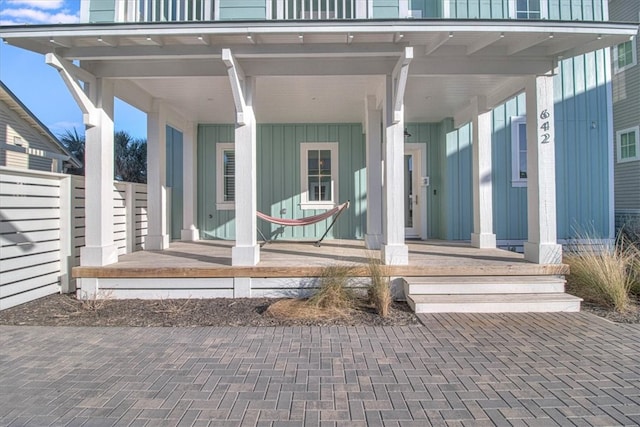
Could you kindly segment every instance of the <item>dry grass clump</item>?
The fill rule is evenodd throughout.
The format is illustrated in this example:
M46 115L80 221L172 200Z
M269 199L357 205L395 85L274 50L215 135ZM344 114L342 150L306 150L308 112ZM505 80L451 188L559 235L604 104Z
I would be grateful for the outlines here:
M310 319L331 318L347 316L356 303L356 297L354 293L347 285L353 268L347 266L336 265L323 267L319 279L319 287L309 299L290 299L282 300L270 305L267 311L273 317L295 319Z
M619 312L626 312L630 306L629 293L636 279L633 270L638 268L638 250L632 245L625 244L624 239L619 239L613 244L603 244L592 237L588 236L569 247L564 260L570 267L571 273L568 279L576 292L586 298L594 300L603 305L608 306Z
M370 256L368 259L368 267L371 278L371 282L367 290L368 299L370 304L373 305L380 316L384 317L388 316L392 298L390 287L389 275L386 267L381 262L379 259Z
M352 267L339 265L324 267L319 278L319 288L308 300L308 305L323 309L329 309L347 312L354 306L355 298L354 292L348 286L348 281L351 275Z

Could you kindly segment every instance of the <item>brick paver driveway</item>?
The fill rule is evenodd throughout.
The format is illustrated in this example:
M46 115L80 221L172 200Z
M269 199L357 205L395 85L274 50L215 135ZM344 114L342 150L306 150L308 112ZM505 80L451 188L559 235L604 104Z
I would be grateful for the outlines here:
M640 327L615 325L586 314L513 314L505 315L423 315L424 326L376 328L371 327L213 328L106 328L0 327L0 425L97 425L328 426L527 425L640 425Z

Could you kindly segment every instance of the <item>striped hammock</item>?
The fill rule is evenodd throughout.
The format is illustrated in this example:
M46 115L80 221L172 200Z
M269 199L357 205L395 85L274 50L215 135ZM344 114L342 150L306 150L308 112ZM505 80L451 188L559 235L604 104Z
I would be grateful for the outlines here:
M348 208L350 203L349 201L348 201L332 209L321 214L298 219L289 219L272 217L261 212L257 211L257 216L262 219L268 222L284 226L302 226L311 225L329 218L337 214L339 215L343 210Z

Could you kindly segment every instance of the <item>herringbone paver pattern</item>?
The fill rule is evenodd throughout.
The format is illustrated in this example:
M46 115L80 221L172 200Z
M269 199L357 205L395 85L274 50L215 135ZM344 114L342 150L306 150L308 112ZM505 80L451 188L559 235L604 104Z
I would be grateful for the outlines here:
M422 315L425 326L410 327L172 328L90 328L0 327L0 425L168 426L419 426L440 425L465 426L640 425L640 327L615 325L586 314Z

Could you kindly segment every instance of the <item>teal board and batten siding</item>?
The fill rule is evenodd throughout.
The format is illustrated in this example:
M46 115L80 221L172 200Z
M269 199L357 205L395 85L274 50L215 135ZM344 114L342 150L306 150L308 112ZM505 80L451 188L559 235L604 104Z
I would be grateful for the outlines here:
M576 238L576 233L592 232L602 237L609 237L610 223L610 175L607 103L607 60L604 50L565 60L559 64L554 81L556 164L557 230L558 239ZM527 236L527 200L526 187L513 187L511 172L512 155L511 150L511 118L525 115L525 95L522 94L493 109L492 163L494 230L498 240L525 240ZM472 226L471 169L471 126L467 124L459 129L449 132L446 137L445 151L441 156L441 166L445 193L440 200L443 205L440 226L440 237L449 240L469 240Z
M275 217L297 219L322 213L322 210L300 210L300 142L339 142L339 184L338 195L341 202L351 200L350 210L343 213L327 238L362 239L365 233L366 217L366 174L365 141L360 124L265 124L257 126L257 193L258 210ZM234 141L234 125L199 125L198 140L198 187L199 195L198 218L202 239L234 239L235 232L234 210L216 210L216 144ZM331 220L326 220L314 225L302 227L281 227L258 219L258 226L264 235L276 239L318 239L326 230Z
M219 3L220 20L264 20L266 17L266 4L265 0L217 0Z
M169 126L166 126L166 186L170 193L169 230L170 238L175 240L181 238L181 233L183 222L183 133Z
M106 23L115 21L115 0L90 0L89 7L89 22L94 23Z

